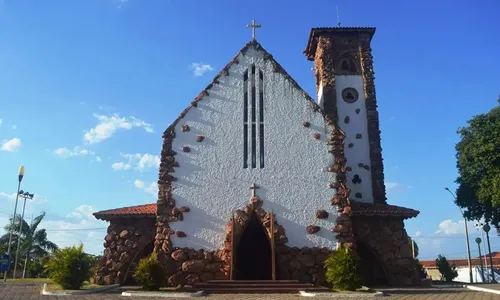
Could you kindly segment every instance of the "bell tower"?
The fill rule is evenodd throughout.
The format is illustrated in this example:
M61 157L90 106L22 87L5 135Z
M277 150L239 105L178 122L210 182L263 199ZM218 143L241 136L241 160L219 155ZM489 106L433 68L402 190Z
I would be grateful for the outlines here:
M304 52L308 59L314 63L318 103L323 109L338 125L345 132L345 155L347 159L346 173L348 186L351 190L350 200L367 203L386 204L386 194L384 180L383 163L375 88L372 53L370 44L376 28L368 27L338 27L336 28L312 28L307 47Z

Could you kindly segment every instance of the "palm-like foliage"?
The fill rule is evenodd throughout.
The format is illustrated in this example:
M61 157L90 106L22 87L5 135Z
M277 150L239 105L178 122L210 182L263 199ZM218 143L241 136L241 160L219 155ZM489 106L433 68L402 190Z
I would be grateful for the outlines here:
M18 215L17 215L14 223L11 217L10 222L5 227L5 234L0 237L0 252L7 252L9 236L12 231L11 254L16 253L17 243L19 236L19 231L21 222L23 223L22 228L19 253L26 258L41 258L53 251L58 249L56 244L48 240L46 230L44 229L38 229L38 227L45 216L45 212L44 212L32 220L31 224L29 224ZM21 264L21 259L17 262Z

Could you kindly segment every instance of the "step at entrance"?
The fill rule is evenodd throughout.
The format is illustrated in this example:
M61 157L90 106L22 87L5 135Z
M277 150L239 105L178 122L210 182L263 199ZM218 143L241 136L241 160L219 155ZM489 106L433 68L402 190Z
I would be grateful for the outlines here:
M300 291L316 292L321 291L326 292L329 290L325 287L317 287L309 283L300 283L296 280L211 280L205 283L198 283L191 286L182 288L182 291L190 292L203 291L208 294L232 294L251 293L256 294L279 293L297 293Z

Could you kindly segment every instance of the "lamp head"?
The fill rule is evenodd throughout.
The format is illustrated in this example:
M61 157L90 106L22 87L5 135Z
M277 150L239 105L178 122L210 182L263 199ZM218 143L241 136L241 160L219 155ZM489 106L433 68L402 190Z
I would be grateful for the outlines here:
M24 192L25 191L21 190L17 193L20 195L24 194Z
M488 232L492 229L491 228L487 222L483 227L483 229L486 233L490 233Z
M29 192L25 191L27 192L24 192L24 196L29 197L30 193L29 195Z
M482 242L481 238L477 237L475 240L476 243L479 244Z
M24 166L21 165L18 172L18 178L19 182L21 182L24 176L25 169Z

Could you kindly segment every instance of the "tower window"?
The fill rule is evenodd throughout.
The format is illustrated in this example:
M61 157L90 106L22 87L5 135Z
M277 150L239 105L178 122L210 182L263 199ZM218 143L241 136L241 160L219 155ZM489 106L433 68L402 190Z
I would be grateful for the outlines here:
M357 101L359 96L357 90L353 88L344 88L346 89L342 90L342 97L345 102L349 103L353 103Z

